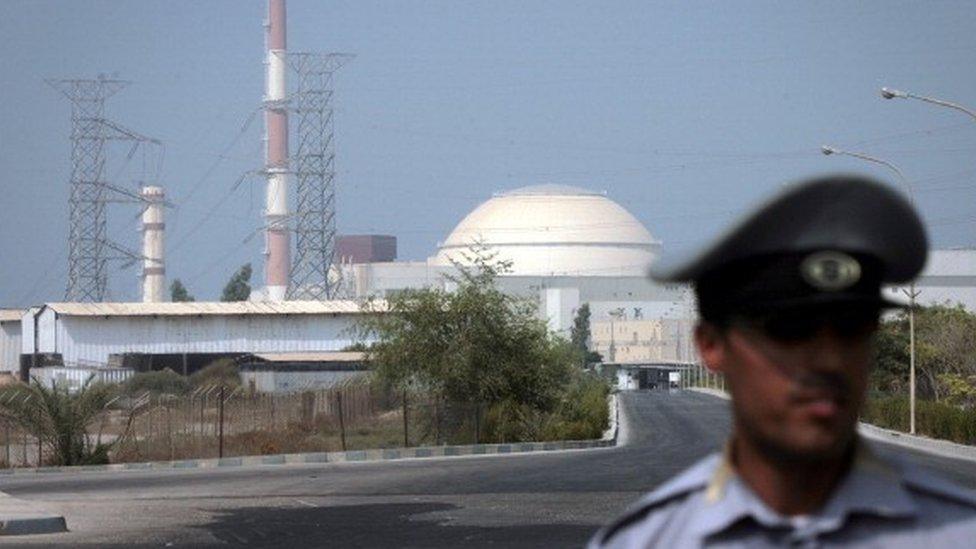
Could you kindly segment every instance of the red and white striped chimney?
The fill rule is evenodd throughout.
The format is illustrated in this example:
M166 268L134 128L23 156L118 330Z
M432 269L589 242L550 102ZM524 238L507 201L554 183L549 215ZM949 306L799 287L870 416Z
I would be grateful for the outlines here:
M289 282L290 252L290 233L288 229L288 118L286 102L286 73L287 63L286 40L286 0L268 0L268 20L266 30L266 47L267 51L266 68L265 114L266 130L266 168L267 178L266 201L266 225L265 276L267 288L267 298L271 301L285 300Z

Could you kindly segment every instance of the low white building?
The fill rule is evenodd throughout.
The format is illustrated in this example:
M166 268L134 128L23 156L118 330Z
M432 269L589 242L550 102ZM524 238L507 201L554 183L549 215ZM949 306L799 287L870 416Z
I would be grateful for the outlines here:
M21 353L45 355L47 363L53 362L69 366L129 366L134 360L153 368L164 366L186 371L188 362L192 371L201 359L207 361L223 356L249 353L339 351L355 342L354 325L365 311L358 303L351 301L287 301L281 302L97 303L50 303L22 314L23 334Z
M976 313L976 249L970 248L938 249L930 251L925 268L915 284L918 303L922 305L953 305L960 304L969 311ZM886 288L890 296L907 302L907 287Z
M240 374L243 383L250 391L279 393L319 389L334 387L361 377L366 374L365 353L361 352L340 351L334 352L289 353L256 353L240 361Z
M122 383L134 374L134 370L127 368L93 367L76 367L44 366L30 369L30 377L44 385L50 387L66 388L68 392L75 392L81 389L90 379L92 383Z

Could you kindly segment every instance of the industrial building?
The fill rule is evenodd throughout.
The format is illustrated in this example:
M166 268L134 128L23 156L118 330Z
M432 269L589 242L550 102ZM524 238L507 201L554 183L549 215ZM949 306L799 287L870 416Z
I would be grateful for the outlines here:
M470 264L471 246L478 246L511 264L511 269L496 280L502 291L538 300L540 314L554 331L567 338L580 305L590 305L592 346L608 362L624 364L688 363L694 360L692 341L694 308L692 292L686 287L659 285L645 278L646 269L659 253L660 243L627 211L604 194L568 187L545 185L496 194L465 217L427 261L344 263L341 268L350 299L331 301L256 301L223 303L49 303L29 310L0 311L0 368L11 373L23 368L57 366L150 369L165 367L188 373L219 357L231 356L248 362L255 383L267 387L309 382L312 367L308 357L341 351L356 341L353 327L364 311L360 304L367 298L381 298L403 289L430 287L451 290L458 265ZM933 250L927 267L916 285L920 304L959 303L976 312L976 250ZM287 381L273 381L270 370L295 371ZM366 258L389 257L390 250L366 253ZM331 373L318 375L339 380L344 375ZM888 288L893 298L901 294L901 288Z
M960 248L958 249L936 249L930 251L925 269L915 283L915 290L918 294L916 300L923 305L960 305L972 312L976 312L976 248ZM892 298L907 302L907 293L909 287L893 287L886 290Z
M498 286L504 291L538 300L540 312L553 330L567 337L577 311L583 303L589 304L593 320L604 319L619 309L643 311L647 318L659 318L672 310L678 310L685 294L681 287L657 285L646 278L646 270L659 252L660 243L631 213L602 193L575 187L548 184L524 187L496 194L465 216L426 261L357 263L341 265L350 298L382 297L405 288L432 287L451 290L450 276L457 274L457 265L471 266L474 249L480 248L495 261L510 262L510 268L497 279Z
M389 235L341 235L336 238L335 254L336 260L340 263L357 263L357 264L395 261L397 257L397 240L395 236Z
M688 287L656 284L646 277L647 268L660 252L661 244L637 219L603 193L557 185L539 185L497 193L466 215L427 261L357 263L342 265L344 280L351 298L381 297L404 288L431 287L450 289L451 283L447 276L457 272L454 263L469 264L472 247L482 247L501 260L512 261L511 270L497 279L499 287L508 292L538 299L540 312L555 332L567 337L580 304L588 303L591 313L591 347L611 363L687 363L695 360L692 339L695 311L693 293ZM959 304L976 313L976 250L972 249L931 250L926 269L915 285L919 305ZM891 297L907 302L906 288L886 288Z
M238 360L243 384L252 391L263 392L287 392L331 387L361 376L367 371L365 353L353 351L338 351L339 352L281 353L254 353Z
M602 193L569 186L547 184L524 187L498 194L480 205L462 220L439 247L431 262L440 266L450 266L452 261L471 263L465 256L470 247L479 243L489 247L502 259L512 262L511 276L643 276L659 250L660 242L654 239L645 227L625 209Z
M591 323L591 350L599 353L604 362L625 364L642 363L691 363L695 361L694 348L691 335L693 331L693 320L688 318L628 319L597 320Z
M280 302L178 303L52 303L24 312L21 317L23 332L20 367L59 365L75 367L128 367L138 370L168 368L188 374L220 357L238 357L255 353L305 353L343 350L355 341L354 324L366 311L358 303L349 301L284 301Z

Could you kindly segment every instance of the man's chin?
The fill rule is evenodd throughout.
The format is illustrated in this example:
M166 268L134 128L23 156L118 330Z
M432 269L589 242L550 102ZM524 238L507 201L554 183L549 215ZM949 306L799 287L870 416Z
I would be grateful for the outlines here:
M842 458L851 448L856 436L853 430L840 432L815 428L793 430L788 436L786 440L766 441L762 444L763 450L773 458L782 461L799 463L808 462L821 462Z

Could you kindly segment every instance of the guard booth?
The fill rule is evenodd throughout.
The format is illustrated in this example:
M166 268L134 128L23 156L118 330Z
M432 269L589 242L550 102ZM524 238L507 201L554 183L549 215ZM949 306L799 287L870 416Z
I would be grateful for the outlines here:
M664 367L658 367L653 366L649 367L642 367L637 370L638 376L638 390L656 389L659 388L666 389L670 387L670 381L673 374L678 373L677 371Z
M617 388L621 390L644 390L680 388L685 372L694 365L681 363L622 364L616 363L603 363L599 365L598 371L609 379L616 379Z

